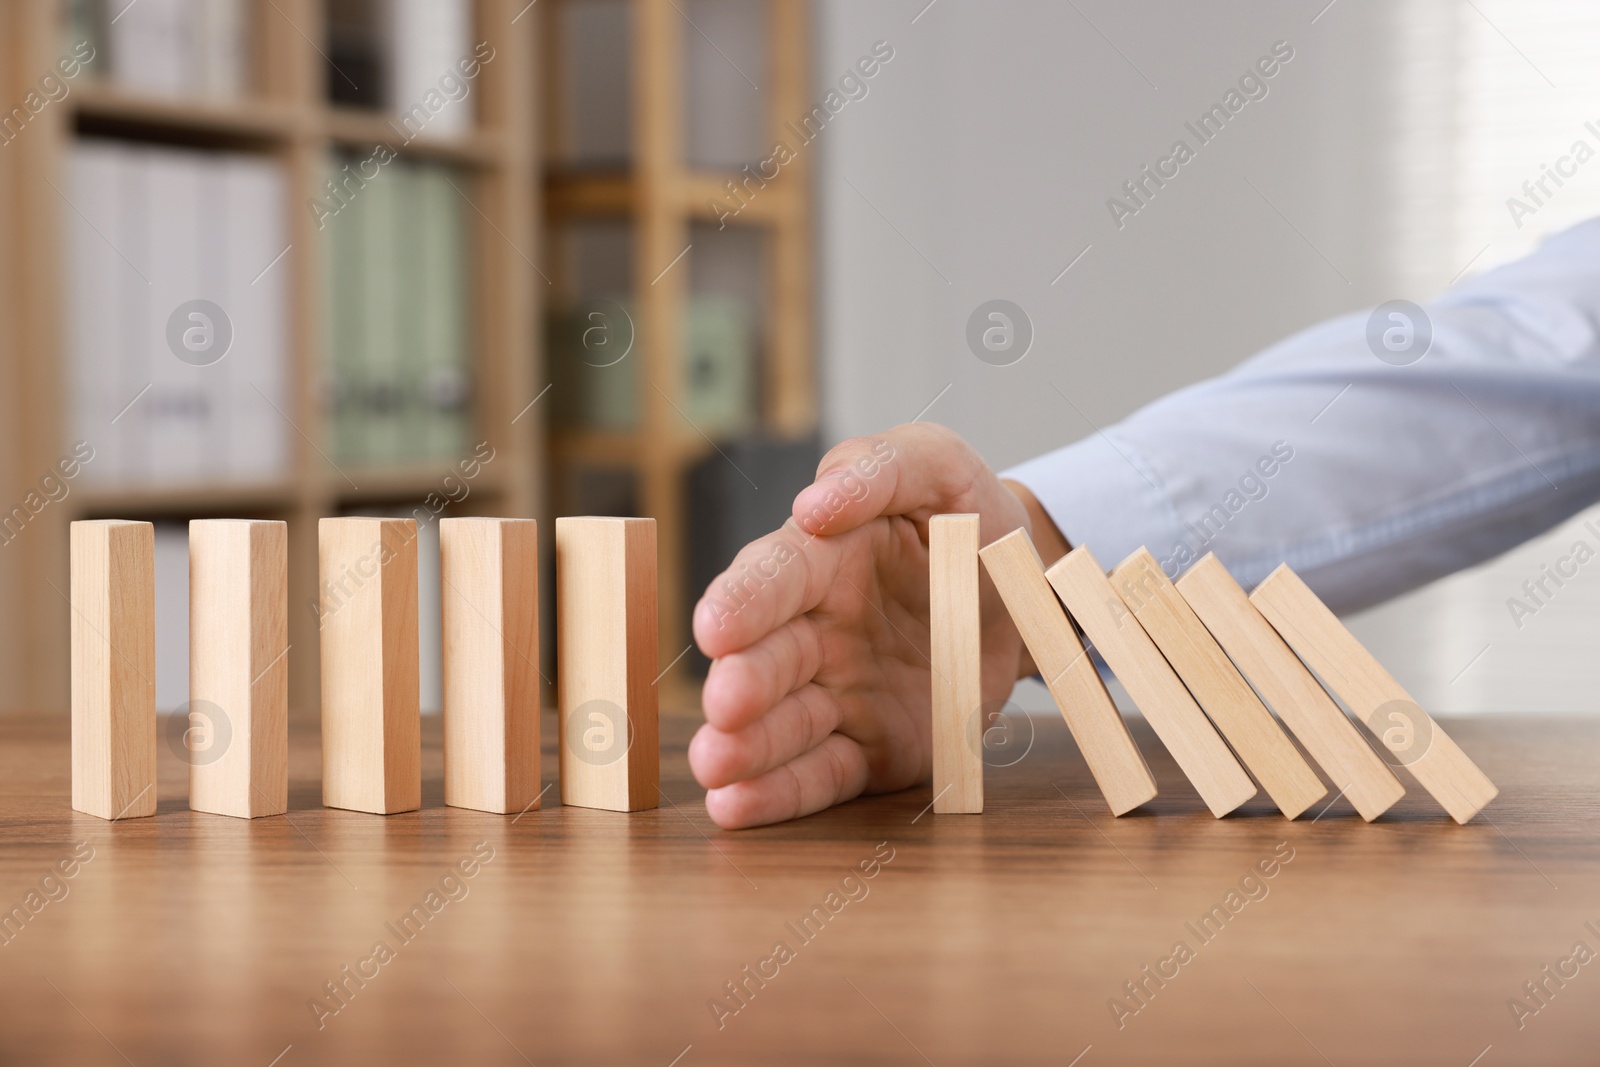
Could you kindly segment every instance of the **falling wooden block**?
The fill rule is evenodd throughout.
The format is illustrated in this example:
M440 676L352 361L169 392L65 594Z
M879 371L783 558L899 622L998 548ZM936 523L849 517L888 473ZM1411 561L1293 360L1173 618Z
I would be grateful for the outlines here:
M287 526L283 521L191 520L189 527L190 660L188 733L189 787L189 805L193 810L245 818L281 814L287 811L287 717L288 641Z
M1088 548L1079 546L1047 570L1047 578L1070 613L1098 649L1213 814L1220 818L1255 795L1255 786L1136 618L1130 614Z
M979 516L975 514L950 514L933 516L928 529L932 695L933 785L935 814L983 812L983 767L980 741L982 730L981 656L978 570Z
M1372 656L1291 568L1282 564L1257 587L1250 599L1286 642L1358 719L1366 723L1392 754L1395 762L1407 769L1459 824L1468 822L1499 792L1490 780Z
M540 701L537 526L535 520L496 518L446 518L440 524L445 804L500 813L520 813L539 804Z
M1013 620L1114 815L1122 815L1157 795L1155 780L1123 720L1045 576L1043 564L1027 534L1019 529L982 548L980 555Z
M151 816L156 812L156 712L155 703L154 540L152 523L118 520L71 522L70 535L72 809L105 819Z
M1368 822L1378 817L1404 795L1404 787L1260 612L1214 554L1208 553L1176 582L1179 591L1223 649L1360 814Z
M1252 773L1286 818L1293 819L1327 794L1327 789L1160 567L1148 548L1141 547L1111 571L1111 584L1248 771Z
M319 544L323 805L386 815L420 808L420 751L417 533L414 519L342 517L319 520Z
M659 759L657 686L657 573L655 520L641 518L559 517L556 524L559 753L562 804L630 812L655 807L659 804Z

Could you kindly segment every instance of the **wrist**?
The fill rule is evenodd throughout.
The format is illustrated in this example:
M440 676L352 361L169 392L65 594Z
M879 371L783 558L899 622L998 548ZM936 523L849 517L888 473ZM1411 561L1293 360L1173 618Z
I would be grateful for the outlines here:
M1019 501L1028 519L1027 531L1041 559L1047 567L1070 551L1071 545L1031 491L1022 483L1006 479L1001 482Z

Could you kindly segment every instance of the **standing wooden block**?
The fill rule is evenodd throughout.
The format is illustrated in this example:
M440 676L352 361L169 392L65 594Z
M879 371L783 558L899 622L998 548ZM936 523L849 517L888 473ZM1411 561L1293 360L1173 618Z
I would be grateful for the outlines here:
M446 518L440 523L445 804L500 813L520 813L537 805L540 794L540 702L537 527L535 520L495 518Z
M1155 780L1123 720L1045 576L1043 564L1027 534L1019 529L983 548L980 553L985 566L1065 720L1113 814L1119 816L1157 796Z
M563 804L631 812L656 807L659 801L659 744L658 740L656 527L653 518L559 517L556 526L559 752Z
M1147 548L1141 547L1111 571L1112 585L1243 764L1250 771L1286 817L1292 820L1327 793L1323 784L1173 584Z
M1220 818L1252 797L1257 789L1136 618L1129 613L1088 548L1080 545L1047 570L1047 577L1069 612L1098 649L1213 814Z
M1215 555L1208 553L1176 582L1179 591L1224 650L1366 821L1374 820L1404 795L1404 787L1259 611Z
M323 798L324 806L385 814L420 808L419 658L416 529L414 519L343 517L319 520L319 545Z
M287 524L280 521L240 520L192 520L189 526L190 658L190 730L204 740L188 746L190 809L244 818L281 814L287 812L287 717L288 643Z
M1489 779L1374 658L1287 564L1280 566L1255 589L1250 599L1287 643L1356 716L1368 725L1396 758L1459 824L1468 822L1499 792Z
M978 572L979 516L975 514L936 515L929 521L929 553L934 813L982 813L983 807L981 652Z
M154 577L154 544L152 523L119 520L73 521L70 530L72 808L105 819L151 816L156 812L156 751Z

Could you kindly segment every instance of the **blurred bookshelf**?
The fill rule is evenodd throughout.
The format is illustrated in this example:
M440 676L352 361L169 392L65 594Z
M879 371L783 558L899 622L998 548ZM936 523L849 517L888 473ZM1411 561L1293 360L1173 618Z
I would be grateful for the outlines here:
M550 618L553 515L639 513L659 520L661 666L674 663L687 644L694 595L746 536L781 523L793 485L814 464L816 407L811 350L810 161L804 151L759 176L786 124L809 113L806 2L802 0L278 0L45 0L0 6L0 262L0 269L0 395L0 599L23 606L0 620L0 671L13 680L0 707L64 707L68 672L67 523L111 515L157 522L160 559L180 584L157 597L164 643L183 643L183 524L195 517L271 517L290 521L290 694L297 715L318 707L317 518L348 513L397 514L468 487L442 514L528 515L542 519L544 618ZM177 358L168 314L195 297L226 309L232 345L216 363ZM182 698L187 679L158 662L160 707ZM80 438L97 451L68 478L52 474ZM694 654L661 684L668 692L692 685ZM206 334L216 324L189 316L177 327ZM494 455L462 477L484 441ZM369 176L377 145L393 152Z
M617 512L655 516L658 522L661 665L673 663L689 644L691 613L699 588L731 555L728 530L774 530L787 514L794 481L752 479L756 456L763 471L812 473L817 417L811 342L810 159L786 127L809 112L808 8L804 0L548 0L540 3L544 179L541 199L547 254L546 380L553 386L548 425L552 501L556 514ZM773 150L780 141L799 149L778 160ZM725 550L712 567L706 548Z
M0 373L16 388L0 404L5 430L5 509L25 501L80 438L97 452L35 513L30 506L1 540L0 592L14 608L0 625L0 669L16 682L7 706L64 707L68 668L66 525L74 519L113 516L154 520L170 540L190 518L238 515L290 521L290 705L298 714L318 706L317 519L338 514L406 511L448 499L446 514L545 515L544 411L530 404L540 375L538 24L521 0L42 0L0 8L0 85L13 121L0 135L0 238L9 248L0 311L14 326L0 342ZM223 309L224 327L207 309L176 315L198 298ZM85 41L94 53L69 76L59 63L82 55ZM231 339L214 361L208 356L218 330Z

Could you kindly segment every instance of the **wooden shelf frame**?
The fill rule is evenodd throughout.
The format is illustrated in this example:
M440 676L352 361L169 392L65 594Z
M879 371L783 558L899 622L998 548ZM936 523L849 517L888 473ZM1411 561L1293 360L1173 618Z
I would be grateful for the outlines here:
M554 430L550 440L557 505L570 497L563 484L581 467L629 470L637 478L640 512L658 519L660 662L671 663L688 645L690 612L700 590L687 589L686 473L713 448L681 415L682 324L689 292L686 264L662 271L686 250L692 223L718 220L710 201L726 199L725 182L742 176L690 168L684 160L683 71L685 34L696 32L674 0L631 0L632 147L629 167L591 171L552 166L542 182L546 226L587 219L627 219L633 223L633 292L641 365L638 427L627 431ZM818 426L812 339L811 150L797 145L786 126L809 112L809 15L806 0L763 0L767 6L768 86L763 86L767 146L782 141L795 149L795 157L728 224L760 227L767 232L767 290L760 426L765 434L782 439L804 439ZM545 158L559 159L559 53L544 53ZM554 43L560 7L585 0L555 0L540 6L544 41Z
M9 607L0 626L0 671L14 683L0 690L0 708L66 707L68 677L67 538L72 519L107 514L178 519L253 513L290 520L290 704L296 716L315 713L318 704L317 549L317 519L348 507L413 504L441 486L449 465L337 472L327 461L322 393L325 300L317 226L308 205L320 192L323 161L330 150L389 144L404 157L438 160L463 168L473 276L468 289L473 328L475 437L492 445L495 457L470 484L469 496L445 513L539 517L545 497L543 411L526 409L539 374L539 143L537 103L538 18L524 18L527 0L474 0L475 37L496 49L473 84L476 129L456 139L419 137L406 144L382 116L332 106L325 99L322 0L258 0L250 5L254 85L243 100L218 102L138 95L80 74L64 100L50 104L0 154L0 249L0 316L17 325L0 336L0 475L1 509L20 501L64 451L66 380L63 231L67 211L60 188L75 129L131 139L250 150L276 157L285 167L289 250L276 269L287 270L294 458L284 480L265 484L101 489L73 485L67 498L46 507L10 544L0 545L0 596ZM62 52L65 0L0 5L0 101L19 102Z

